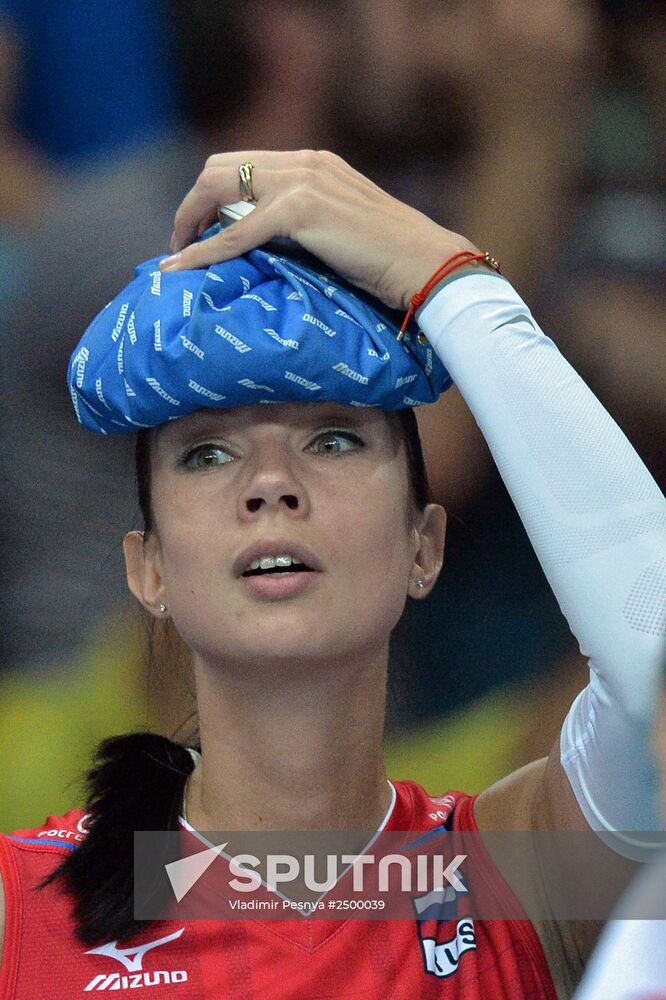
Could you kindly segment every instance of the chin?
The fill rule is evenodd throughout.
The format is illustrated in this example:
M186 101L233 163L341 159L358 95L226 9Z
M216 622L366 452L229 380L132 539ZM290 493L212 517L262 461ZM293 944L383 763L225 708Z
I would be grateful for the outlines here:
M328 616L322 613L321 606L315 612L291 602L262 606L249 614L221 616L212 628L210 617L204 622L190 622L190 627L181 633L192 650L206 662L265 669L271 666L280 669L299 662L323 664L363 657L386 647L392 630L400 616L401 608L372 608L365 605L363 617L359 619L359 609L340 608L331 603Z
M219 663L227 667L256 670L265 673L270 670L279 671L291 669L301 665L311 668L318 664L324 667L336 661L350 661L373 645L369 638L359 642L350 641L349 632L345 637L347 641L342 642L340 631L326 636L309 629L306 634L299 636L296 630L290 630L287 634L283 628L279 634L258 635L258 628L254 634L240 637L238 642L230 642L228 637L218 645L213 643L205 649L199 645L196 650L205 661Z

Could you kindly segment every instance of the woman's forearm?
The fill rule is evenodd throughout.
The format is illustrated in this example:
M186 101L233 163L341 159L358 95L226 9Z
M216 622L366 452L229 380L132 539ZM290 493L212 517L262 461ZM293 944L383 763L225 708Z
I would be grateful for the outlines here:
M601 832L659 829L656 783L648 741L654 697L663 663L666 622L666 501L624 434L549 338L542 333L527 307L506 280L490 273L468 273L437 288L418 313L418 322L463 395L485 437L564 615L590 664L590 684L574 703L562 730L561 759L589 825ZM612 837L614 848L634 855L630 839Z

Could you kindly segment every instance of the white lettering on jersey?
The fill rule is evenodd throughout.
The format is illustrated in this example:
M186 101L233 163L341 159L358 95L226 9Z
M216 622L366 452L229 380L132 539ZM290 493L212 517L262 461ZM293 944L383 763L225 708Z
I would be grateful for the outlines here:
M84 838L83 834L64 829L50 829L40 831L37 835L38 838L47 838L51 839L58 838L68 840L72 839L78 842L82 841Z
M82 816L77 823L77 829L80 833L85 834L90 831L87 822L92 814L88 813Z
M115 991L157 985L161 983L178 983L187 981L188 977L187 970L158 970L153 972L135 973L122 976L118 973L98 974L85 986L84 991L102 991L106 990Z
M456 934L452 939L439 943L433 938L421 938L421 944L427 972L439 978L449 977L457 971L461 956L466 952L476 948L475 930L472 919L467 918L459 921L456 926Z

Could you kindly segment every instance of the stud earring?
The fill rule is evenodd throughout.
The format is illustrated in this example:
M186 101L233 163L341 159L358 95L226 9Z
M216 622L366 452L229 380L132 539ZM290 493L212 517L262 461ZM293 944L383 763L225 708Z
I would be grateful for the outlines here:
M160 603L159 609L162 614L166 613L168 609L166 605L164 603Z
M424 589L425 585L424 581L420 578L418 578L415 582L415 586L420 590Z

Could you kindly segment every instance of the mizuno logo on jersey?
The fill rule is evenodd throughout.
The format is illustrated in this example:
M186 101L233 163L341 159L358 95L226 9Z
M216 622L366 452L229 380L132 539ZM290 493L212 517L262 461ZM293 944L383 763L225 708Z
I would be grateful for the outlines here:
M134 988L153 986L163 983L179 983L187 981L188 976L185 970L170 971L158 970L153 972L137 973L122 976L118 973L100 974L93 978L85 987L83 991L100 991L107 990L116 991Z
M117 939L87 951L84 954L102 955L120 962L130 974L126 975L115 972L97 974L84 988L83 992L109 990L113 991L158 985L162 983L178 983L187 981L188 975L186 970L157 970L149 972L142 972L143 958L147 952L177 939L182 935L184 927L174 933L139 946L117 949Z

